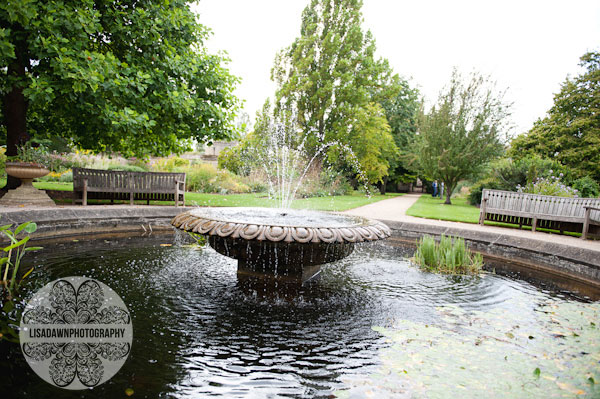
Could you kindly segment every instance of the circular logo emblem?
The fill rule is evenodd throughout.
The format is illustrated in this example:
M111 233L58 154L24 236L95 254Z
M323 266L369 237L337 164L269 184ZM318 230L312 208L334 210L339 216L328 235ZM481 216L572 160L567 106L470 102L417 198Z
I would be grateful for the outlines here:
M22 351L29 365L44 380L58 387L74 390L90 388L104 383L117 373L124 363L130 353L133 333L131 318L126 306L119 296L109 287L97 280L83 277L66 277L49 283L37 292L27 305L20 324L20 343Z

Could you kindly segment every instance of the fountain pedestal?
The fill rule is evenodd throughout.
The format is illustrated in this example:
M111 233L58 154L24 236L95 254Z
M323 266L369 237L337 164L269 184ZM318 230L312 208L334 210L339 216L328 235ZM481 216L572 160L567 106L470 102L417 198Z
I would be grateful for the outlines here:
M290 281L305 282L319 273L321 265L341 259L351 254L356 243L383 239L390 235L390 229L382 223L359 217L321 212L260 208L200 208L177 215L172 221L173 226L186 231L207 235L209 243L216 251L224 255L238 260L238 276L254 277L258 276Z
M282 280L306 282L320 272L321 265L339 260L351 254L354 248L354 243L340 242L327 243L319 242L310 242L306 243L262 240L250 240L212 235L207 238L210 246L221 254L238 260L238 275L257 276L268 275Z

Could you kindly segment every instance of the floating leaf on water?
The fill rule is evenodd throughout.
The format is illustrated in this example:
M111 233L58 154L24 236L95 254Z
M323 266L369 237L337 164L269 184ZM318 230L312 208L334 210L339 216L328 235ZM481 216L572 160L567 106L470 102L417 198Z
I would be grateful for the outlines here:
M171 244L160 244L161 247L170 247L173 245Z
M129 388L125 389L125 394L128 396L132 396L134 394L134 390L132 388Z
M536 376L538 378L540 377L541 371L539 367L535 369L533 373L535 377Z
M561 389L569 392L573 394L580 395L585 394L585 391L576 388L569 384L560 382L556 382L557 386Z

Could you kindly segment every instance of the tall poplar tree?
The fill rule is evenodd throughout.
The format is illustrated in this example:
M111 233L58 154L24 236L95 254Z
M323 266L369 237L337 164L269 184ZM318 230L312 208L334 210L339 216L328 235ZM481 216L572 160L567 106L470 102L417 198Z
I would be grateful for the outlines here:
M353 148L358 159L367 158L374 169L366 171L372 183L379 181L387 172L390 157L396 157L395 144L389 132L389 125L378 120L375 115L379 113L378 106L384 99L394 97L400 89L397 76L393 73L386 60L375 60L375 42L370 32L362 31L362 0L312 0L303 12L300 36L292 44L277 55L271 78L278 84L275 102L276 109L291 108L297 113L298 124L308 137L309 147L316 153L320 138L328 142L337 140L352 147L355 140L362 135L381 135L375 140L366 137L358 138L362 148ZM363 145L370 143L385 146L387 151L380 151L378 161L374 163L373 156L377 152Z

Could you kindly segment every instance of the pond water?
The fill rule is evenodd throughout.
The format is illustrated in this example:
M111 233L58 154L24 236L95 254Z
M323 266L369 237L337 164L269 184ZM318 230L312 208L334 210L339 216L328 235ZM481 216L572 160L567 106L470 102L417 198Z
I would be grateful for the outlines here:
M600 303L516 279L486 273L478 277L444 276L421 272L404 259L412 254L412 248L375 244L359 246L349 258L324 266L319 278L303 286L278 286L238 280L235 261L207 249L175 245L171 235L148 237L115 238L48 245L28 261L38 265L27 288L30 292L59 277L82 275L100 280L119 293L132 314L134 337L131 354L122 369L107 383L88 391L65 391L47 384L32 372L15 344L0 360L1 397L126 397L168 397L185 398L208 397L402 397L506 397L565 396L596 397L600 394Z

